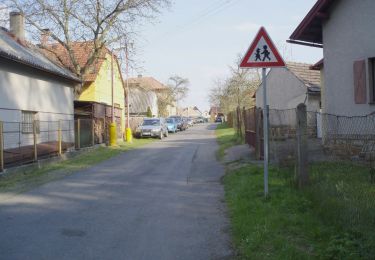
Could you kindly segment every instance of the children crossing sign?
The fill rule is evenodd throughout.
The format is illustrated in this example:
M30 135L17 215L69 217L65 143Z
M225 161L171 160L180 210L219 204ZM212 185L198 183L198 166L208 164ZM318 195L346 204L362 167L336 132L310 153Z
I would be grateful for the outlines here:
M249 48L240 65L240 68L262 68L262 75L263 103L262 107L263 111L263 129L264 151L264 191L266 198L268 195L268 159L269 155L268 136L268 110L269 108L267 102L267 81L266 72L267 68L274 67L285 67L285 63L276 48L266 31L264 27L261 27L255 38L251 44Z
M269 36L264 27L261 27L258 33L253 41L250 46L240 65L240 68L258 68L279 67L285 67L285 63Z

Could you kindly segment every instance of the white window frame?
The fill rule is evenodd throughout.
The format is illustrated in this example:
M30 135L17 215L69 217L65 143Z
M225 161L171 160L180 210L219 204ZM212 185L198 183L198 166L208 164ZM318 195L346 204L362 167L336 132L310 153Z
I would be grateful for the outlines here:
M22 133L25 134L32 134L33 132L33 124L35 121L36 127L36 133L40 133L40 125L38 112L32 111L28 111L24 110L26 111L22 111Z

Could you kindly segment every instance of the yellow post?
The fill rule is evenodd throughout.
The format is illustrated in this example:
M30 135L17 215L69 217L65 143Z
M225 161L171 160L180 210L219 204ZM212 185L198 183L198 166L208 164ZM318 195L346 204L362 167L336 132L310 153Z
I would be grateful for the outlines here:
M113 121L110 125L109 130L109 134L110 138L109 143L110 146L116 146L117 144L117 138L116 127L116 123L113 123Z
M60 157L62 154L62 135L61 124L61 120L59 120L58 125L58 153Z
M132 141L132 133L131 128L126 128L126 141L129 143L133 142Z
M4 152L3 149L4 151L3 139L4 141L3 136L3 122L0 121L0 172L3 172L4 170Z

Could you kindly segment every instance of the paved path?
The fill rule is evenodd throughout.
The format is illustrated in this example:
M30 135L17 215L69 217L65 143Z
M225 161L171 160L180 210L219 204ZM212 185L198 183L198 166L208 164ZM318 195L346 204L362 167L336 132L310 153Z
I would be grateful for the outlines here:
M139 149L131 151L65 178L42 186L32 191L0 202L0 259L226 259L231 259L232 252L230 247L229 230L229 223L225 215L224 195L220 179L224 172L223 167L216 161L214 156L217 146L212 125L200 125Z

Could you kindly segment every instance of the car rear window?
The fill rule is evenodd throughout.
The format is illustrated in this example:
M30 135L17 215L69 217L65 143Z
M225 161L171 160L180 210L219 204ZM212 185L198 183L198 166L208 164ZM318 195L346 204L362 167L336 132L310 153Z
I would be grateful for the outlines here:
M150 119L148 120L144 120L143 125L146 126L160 125L160 120L158 119Z

